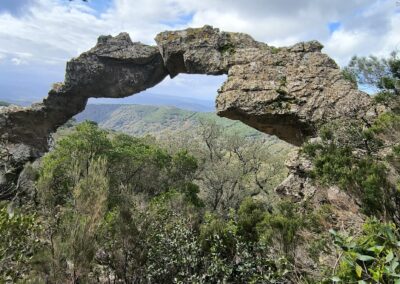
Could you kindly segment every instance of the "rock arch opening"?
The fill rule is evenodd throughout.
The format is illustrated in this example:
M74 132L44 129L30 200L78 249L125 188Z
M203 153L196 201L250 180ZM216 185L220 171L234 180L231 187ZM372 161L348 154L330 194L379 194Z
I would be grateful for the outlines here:
M122 98L141 92L158 84L167 76L173 78L182 73L188 74L227 75L227 79L218 91L216 102L217 115L241 121L263 132L275 135L284 140L295 145L301 145L307 137L314 135L319 127L328 121L339 118L354 118L368 120L376 115L368 95L358 90L354 84L345 79L336 63L321 51L322 45L315 41L298 43L293 46L278 48L256 41L248 35L240 33L223 32L210 26L205 26L201 28L161 32L155 39L157 46L150 46L132 41L127 33L122 33L115 37L109 36L100 36L95 47L68 62L64 82L55 84L43 102L26 108L11 107L0 109L0 137L3 142L2 149L7 152L8 161L2 162L0 185L7 181L5 169L11 167L17 175L25 162L34 160L44 154L48 149L48 136L71 118L84 109L89 98Z
M228 77L225 75L214 76L210 75L180 74L178 76L172 79L167 77L160 83L153 87L137 94L124 98L103 98L89 99L88 104L136 104L143 105L166 106L170 106L192 111L209 112L215 112L215 102L218 89Z

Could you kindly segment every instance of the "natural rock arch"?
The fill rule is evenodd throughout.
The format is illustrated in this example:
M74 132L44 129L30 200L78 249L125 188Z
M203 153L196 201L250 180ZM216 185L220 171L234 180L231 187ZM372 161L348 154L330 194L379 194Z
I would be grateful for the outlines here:
M6 184L17 179L24 163L34 160L44 154L48 149L48 136L85 107L89 97L121 98L140 92L159 83L168 75L173 78L179 73L216 75L227 74L229 78L218 91L216 102L217 115L239 120L263 132L275 135L292 144L299 145L308 137L314 135L319 127L329 120L346 117L360 119L368 121L376 115L368 95L359 91L353 83L345 79L336 63L326 55L321 53L322 45L315 41L299 43L290 47L276 48L256 41L248 35L240 33L221 32L209 25L201 28L162 32L155 37L158 46L150 46L132 41L127 33L122 33L115 37L101 35L95 47L67 63L65 81L54 85L43 102L26 108L16 107L4 108L0 110L0 137L3 142L3 150L8 159L2 163L3 167L0 171L0 193Z

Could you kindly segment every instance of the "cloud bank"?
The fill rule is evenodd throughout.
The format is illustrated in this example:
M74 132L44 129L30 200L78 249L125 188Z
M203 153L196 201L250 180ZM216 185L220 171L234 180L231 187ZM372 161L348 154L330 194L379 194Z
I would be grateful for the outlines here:
M2 0L0 4L0 91L0 99L32 100L44 97L51 83L62 80L65 63L70 58L78 55L94 45L98 36L102 34L116 34L122 31L128 32L133 40L153 44L155 35L160 31L202 26L207 23L223 30L249 33L257 40L276 46L290 45L299 41L316 39L325 45L323 51L331 56L341 65L345 65L353 54L363 55L374 54L383 56L388 54L391 50L400 48L400 9L395 0L321 0L317 1L305 0L218 0L91 0L87 3L77 0ZM204 97L208 99L215 98L216 90L224 79L201 76L180 76L173 80L166 79L162 84L151 90L152 94L166 92L172 95ZM37 80L31 81L32 75Z

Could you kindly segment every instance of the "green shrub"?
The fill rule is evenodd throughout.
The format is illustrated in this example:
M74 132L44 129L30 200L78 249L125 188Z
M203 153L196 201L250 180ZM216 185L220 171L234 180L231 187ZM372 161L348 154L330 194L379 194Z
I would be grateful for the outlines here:
M387 179L387 167L385 163L375 158L374 153L381 149L383 142L383 135L387 135L396 136L400 131L399 117L391 113L387 113L380 116L369 129L364 130L357 124L350 121L344 122L339 121L328 124L321 129L320 133L321 141L317 143L307 143L302 147L302 151L312 159L313 168L309 175L320 183L327 186L338 185L342 190L346 190L358 196L362 202L362 207L365 214L372 215L380 215L384 213L389 213L394 208L390 208L389 203L390 195L392 195L391 186Z
M382 92L378 92L375 96L374 94L373 98L376 103L380 103L384 104L389 102L393 99L395 95L393 93L384 91L380 91Z
M349 81L357 86L357 78L355 74L348 68L344 68L342 71L342 76L343 74L344 79Z
M25 214L18 212L8 212L7 206L2 205L0 209L0 283L6 283L11 282L13 283L22 278L29 272L29 266L31 258L38 250L41 244L38 239L41 228L37 220L36 214Z
M281 48L272 46L270 48L272 54L276 54L280 52L281 50Z
M236 52L235 47L233 44L229 43L226 44L222 46L218 48L220 49L218 49L220 53L225 54L232 55Z
M289 201L285 201L280 203L279 203L275 212L265 214L263 221L257 225L261 239L264 243L269 244L277 242L285 256L293 259L295 250L300 240L299 230L306 225L305 217L298 213L296 205Z
M258 241L259 237L257 227L258 224L262 222L266 211L265 206L261 201L256 201L249 197L242 202L238 211L238 234L243 237L247 241L254 242Z
M206 215L204 224L201 227L199 239L205 254L203 258L203 264L205 267L204 277L205 283L271 283L283 281L289 277L289 264L286 258L282 256L278 258L275 254L272 259L268 252L268 244L257 239L259 235L256 228L263 223L265 212L261 212L260 203L247 199L242 203L240 213L236 216L233 210L228 220L226 221L214 215ZM256 235L249 235L254 232Z
M330 231L341 256L338 270L333 272L335 276L330 280L340 283L380 283L384 284L395 283L400 283L400 268L399 264L400 252L400 239L398 230L393 223L383 223L373 218L365 222L361 235L354 237L345 237L334 231Z

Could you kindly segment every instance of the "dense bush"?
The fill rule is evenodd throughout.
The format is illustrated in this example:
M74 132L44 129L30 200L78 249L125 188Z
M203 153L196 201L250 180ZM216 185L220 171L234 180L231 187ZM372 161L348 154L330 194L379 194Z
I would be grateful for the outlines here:
M0 282L4 283L8 281L13 282L27 275L29 272L32 257L40 248L41 244L38 239L38 236L41 229L34 214L24 214L20 212L14 212L13 209L2 204L0 208Z
M311 173L312 177L316 179L320 182L327 185L337 185L344 190L351 191L361 198L363 205L364 212L368 214L381 214L386 210L385 205L387 201L385 193L388 189L388 183L386 179L386 170L385 165L367 156L365 157L358 157L353 154L353 149L345 146L327 143L309 144L303 147L303 151L310 156L313 160L314 169Z
M226 133L215 121L201 121L195 135L175 134L157 142L152 137L136 138L99 129L95 123L87 122L77 125L72 122L64 127L48 154L41 160L37 183L37 193L33 208L13 209L13 203L0 206L0 282L45 283L320 283L324 273L329 276L325 283L400 283L400 239L398 229L391 221L400 223L400 157L399 74L400 66L397 52L388 59L382 60L375 57L353 59L342 75L352 83L373 84L379 91L374 101L383 104L393 111L382 114L371 124L362 120L338 120L330 122L320 129L320 139L304 145L301 150L312 160L312 169L303 172L315 182L327 186L336 185L361 201L363 212L374 217L367 220L361 232L352 232L354 236L347 236L346 232L331 231L332 243L326 228L336 226L338 208L321 197L316 205L308 200L297 203L277 198L272 191L286 173L282 160L288 148L275 149L267 142ZM329 262L335 248L337 253L336 264L325 269L321 264Z
M337 271L334 271L335 276L331 279L333 282L346 283L400 283L400 268L399 264L400 254L400 238L398 230L393 223L383 223L373 218L367 221L363 226L363 230L360 235L353 237L346 237L341 235L334 231L331 232L335 243L340 253L339 264Z
M57 139L51 152L42 159L39 173L36 206L37 215L17 215L12 218L2 209L0 216L2 232L11 238L11 233L20 236L12 240L14 251L4 250L4 275L12 278L51 283L96 283L100 282L143 283L263 283L288 280L295 275L290 269L289 259L293 254L288 252L297 244L301 223L295 208L288 209L284 206L275 209L273 204L266 205L264 201L256 201L250 197L253 191L246 191L254 181L255 174L261 187L264 173L259 172L259 161L251 153L242 148L242 140L229 136L229 143L225 144L220 136L207 141L210 146L204 153L213 161L241 163L237 181L245 176L241 186L229 192L228 182L223 189L227 200L221 199L227 208L218 211L208 197L199 195L199 161L186 150L166 151L149 140L112 133L99 129L95 123L85 122L71 129L63 129L66 133ZM271 252L282 248L286 250L277 258ZM36 251L35 238L40 240L41 249ZM6 248L11 239L5 239L2 247ZM237 189L245 190L236 196ZM231 203L226 203L229 199L236 200ZM229 145L228 152L223 145Z
M371 127L366 129L359 125L348 122L333 122L322 128L320 135L322 141L311 143L306 143L301 150L313 160L313 169L310 174L316 181L326 185L337 185L342 189L354 194L361 199L364 213L369 215L384 216L393 216L396 205L391 204L390 200L397 197L398 193L393 188L394 186L388 180L388 166L387 162L376 158L378 152L384 148L392 149L393 155L386 156L396 162L396 150L398 145L400 129L399 116L392 113L385 113L378 118ZM342 124L346 126L342 128L337 126ZM388 146L387 141L391 141Z

